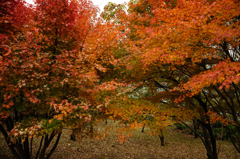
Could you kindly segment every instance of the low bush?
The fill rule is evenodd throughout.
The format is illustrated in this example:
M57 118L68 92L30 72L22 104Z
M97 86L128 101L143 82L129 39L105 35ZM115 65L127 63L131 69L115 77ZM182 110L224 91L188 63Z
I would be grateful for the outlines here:
M177 129L182 130L186 129L187 128L184 124L180 123L176 123L173 125L175 125Z

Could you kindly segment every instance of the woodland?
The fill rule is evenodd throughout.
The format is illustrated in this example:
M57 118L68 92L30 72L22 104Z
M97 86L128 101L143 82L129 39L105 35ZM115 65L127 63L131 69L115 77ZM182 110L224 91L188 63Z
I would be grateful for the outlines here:
M185 129L196 138L204 151L203 158L214 159L219 159L222 150L220 140L224 140L240 155L240 24L240 0L130 0L128 4L117 4L109 2L101 13L98 7L89 0L35 0L33 5L27 3L23 0L0 0L0 129L2 137L7 146L7 150L15 159L45 159L54 158L62 137L66 136L65 128L70 130L68 134L69 140L85 142L87 138L94 139L99 143L104 140L114 131L116 134L115 138L118 143L125 143L131 141L136 130L144 132L160 141L158 146L165 147L167 138L177 133L170 129L174 126L179 130ZM98 128L101 122L115 127ZM198 151L194 151L196 156L203 155ZM184 138L183 143L188 142L189 138Z

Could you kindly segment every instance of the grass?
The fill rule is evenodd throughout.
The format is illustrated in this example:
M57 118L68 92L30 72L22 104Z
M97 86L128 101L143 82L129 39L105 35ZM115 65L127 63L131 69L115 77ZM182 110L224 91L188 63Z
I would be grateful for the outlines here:
M194 136L189 134L187 131L181 131L170 127L165 134L165 146L160 146L160 139L156 136L151 136L146 133L142 133L140 128L135 131L131 137L126 142L122 143L117 142L116 139L117 136L115 132L109 132L109 136L101 140L97 140L86 138L79 140L75 142L70 140L69 130L64 129L63 133L58 146L56 150L52 156L52 159L129 159L195 159L206 159L206 151L203 145L199 139L194 139ZM228 141L217 141L218 146L221 144L219 159L236 159L240 158L240 156L235 149L232 144ZM3 137L0 133L0 159L13 159ZM99 124L98 128L104 128L105 126L104 122ZM117 125L109 120L108 125ZM37 147L33 147L33 152L36 153ZM38 143L39 139L35 139L34 143Z

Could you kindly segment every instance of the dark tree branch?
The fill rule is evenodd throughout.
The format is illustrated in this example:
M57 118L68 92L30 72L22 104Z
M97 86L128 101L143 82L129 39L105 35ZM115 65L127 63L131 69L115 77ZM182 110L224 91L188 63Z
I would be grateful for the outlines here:
M59 133L56 141L53 147L50 152L47 156L46 159L49 159L50 158L52 154L55 150L59 142L62 132L60 134Z
M204 140L201 135L194 130L184 122L181 120L180 121L192 131L199 136L204 145L206 149L208 148L205 141Z
M220 115L220 114L212 104L209 100L209 99L205 92L203 91L202 91L205 97L205 98L212 107L213 108L215 112L217 112L218 115Z
M40 144L39 148L35 157L35 159L37 159L40 152L43 140L44 136L42 136L40 143Z
M161 85L158 81L154 80L154 82L158 87L164 89L167 93L168 91L167 89L166 86Z
M240 152L239 146L238 148L237 146L232 138L231 133L230 135L230 139L233 144L235 148L238 152L239 154Z
M222 44L219 45L221 46L223 50L230 59L232 63L233 61L234 63L234 60L232 56L231 56L227 47L227 44L224 40Z
M221 96L231 110L232 107L228 100L227 99L221 92L218 88L215 87L217 86L213 86L214 90Z
M16 159L21 159L19 155L15 149L13 144L11 142L8 137L8 135L4 128L3 127L1 123L0 125L0 130L2 133L9 148L13 155Z
M240 104L239 93L237 89L237 86L233 83L232 83L234 88L237 99L237 100L240 106Z
M213 134L213 133L212 129L210 125L210 121L209 116L208 118L205 114L206 118L206 121L209 123L204 124L203 127L204 129L205 127L208 131L209 137L210 135L210 140L211 144L209 144L210 147L210 145L212 146L211 155L209 151L207 155L211 158L211 157L215 159L215 158L217 159L217 153L216 144L216 140ZM194 97L199 103L202 107L205 113L207 113L208 112L207 105L205 102L203 102L200 96L194 96ZM206 141L208 140L207 135L206 133L204 136Z
M30 152L30 159L32 155L32 149L33 137L31 139L31 144L30 149L31 147Z
M50 143L52 139L53 139L55 135L55 131L54 130L51 134L51 135L48 141Z
M28 135L25 139L24 144L23 142L24 146L24 151L26 159L30 159L29 150L29 144Z
M40 154L40 155L39 159L44 159L45 152L49 144L48 135L49 134L45 135L45 139L43 148Z
M12 129L9 123L9 119L8 121L9 116L5 121L5 123L7 127L7 131L10 132Z

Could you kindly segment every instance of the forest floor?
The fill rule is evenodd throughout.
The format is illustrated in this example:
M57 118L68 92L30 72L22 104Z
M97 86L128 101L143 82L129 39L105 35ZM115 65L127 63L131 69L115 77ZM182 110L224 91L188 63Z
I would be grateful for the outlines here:
M135 131L132 136L130 136L126 142L121 143L117 141L117 134L114 132L109 132L109 136L104 138L103 140L96 140L88 138L83 138L85 139L75 141L71 141L70 138L69 130L65 129L64 130L62 135L58 146L53 154L51 158L54 159L207 159L206 152L204 146L199 138L195 139L193 135L191 135L185 130L181 131L172 126L165 133L165 146L161 146L159 136L151 136L145 132L143 134L140 128ZM240 159L240 155L229 141L220 141L220 139L217 143L219 151L219 159ZM0 159L10 159L14 158L11 156L10 151L6 144L2 134L0 132ZM105 123L103 122L98 125L99 129L106 127ZM38 145L33 145L33 152L36 153ZM109 121L107 125L117 125L113 121ZM32 143L37 143L41 139L37 139Z

